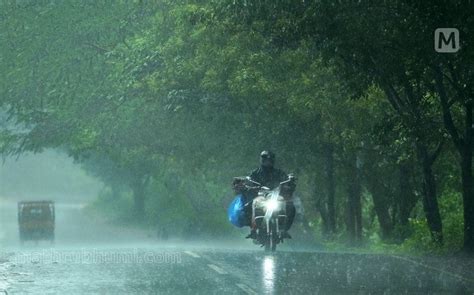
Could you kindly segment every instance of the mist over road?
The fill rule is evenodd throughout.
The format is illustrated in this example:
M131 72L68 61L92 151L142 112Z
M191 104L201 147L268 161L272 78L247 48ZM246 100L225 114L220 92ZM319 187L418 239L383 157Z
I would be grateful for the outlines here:
M2 203L0 208L1 224L1 278L0 290L5 290L10 294L303 294L469 294L474 290L472 282L456 275L430 269L396 257L381 255L370 255L343 253L284 251L269 256L246 241L236 244L186 242L182 241L159 242L144 232L120 228L93 220L86 214L80 204L57 204L57 240L53 246L49 242L29 243L21 247L17 237L16 203Z
M78 247L90 246L92 244L99 245L137 241L141 241L147 237L143 231L134 230L111 225L103 221L99 221L96 217L88 215L84 211L86 204L76 203L66 203L56 202L55 207L56 217L55 242L55 246L60 247L69 247L73 246ZM16 247L20 245L18 234L17 209L17 204L14 202L2 202L0 219L1 224L0 233L0 245L7 248L12 247ZM33 242L26 242L25 246L27 249L36 247ZM41 241L38 246L43 247L51 246L49 242Z

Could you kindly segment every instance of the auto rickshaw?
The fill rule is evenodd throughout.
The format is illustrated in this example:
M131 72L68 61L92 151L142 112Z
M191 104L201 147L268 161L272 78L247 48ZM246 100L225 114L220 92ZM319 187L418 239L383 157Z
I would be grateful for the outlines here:
M31 240L31 241L48 240L52 243L54 242L55 220L55 213L54 202L50 201L26 201L22 202L18 202L18 213L19 231L20 241L22 244L26 241Z

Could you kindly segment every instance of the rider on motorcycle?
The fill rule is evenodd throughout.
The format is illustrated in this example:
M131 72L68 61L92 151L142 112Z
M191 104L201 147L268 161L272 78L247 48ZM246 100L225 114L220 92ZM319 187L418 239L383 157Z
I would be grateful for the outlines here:
M289 179L290 176L281 170L274 167L275 161L275 154L270 151L262 151L260 155L260 167L252 171L250 175L250 179L258 183L271 189L275 188L282 182ZM248 203L258 196L258 190L244 189L241 182L237 181L234 181L234 190L243 194L245 198L245 203ZM285 230L283 234L283 238L291 238L287 231L288 231L292 224L295 216L295 208L291 202L287 202L287 209L288 219ZM255 239L257 236L256 229L256 225L254 221L254 216L252 216L252 206L247 206L244 210L249 221L248 223L251 228L251 233L245 238L250 238ZM291 182L291 193L293 192L295 187L294 182Z

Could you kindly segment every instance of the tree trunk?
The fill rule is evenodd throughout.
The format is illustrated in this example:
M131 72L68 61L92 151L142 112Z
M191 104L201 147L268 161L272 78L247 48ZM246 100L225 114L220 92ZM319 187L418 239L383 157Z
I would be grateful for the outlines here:
M319 211L321 216L322 222L322 233L325 237L329 237L330 235L329 225L328 218L327 210L325 205L324 202L322 202L321 198L319 198L316 203L317 210Z
M144 189L143 185L139 184L135 184L132 190L133 190L134 210L135 215L136 217L141 219L144 217L145 207L145 196Z
M373 200L374 204L374 209L377 215L381 230L381 239L386 241L387 240L391 238L393 227L393 223L392 225L391 219L388 208L381 198L372 193Z
M473 186L472 163L472 150L468 150L466 149L462 158L462 187L464 210L464 248L467 252L474 253L474 193Z
M466 103L465 108L466 116L465 129L465 137L463 149L461 155L461 166L462 186L464 210L464 250L470 253L474 253L474 184L472 168L473 144L472 139L473 119L473 107L472 103Z
M411 169L411 162L399 163L399 210L398 223L404 227L408 225L409 217L412 210L416 203L416 199L413 193L412 188L410 181ZM403 240L407 237L402 237Z
M461 135L455 124L452 115L450 102L443 81L443 73L441 65L435 65L434 68L436 90L439 96L443 114L443 119L445 127L451 137L451 139L457 149L460 156L460 160L462 184L464 223L464 250L469 253L474 253L474 190L473 185L472 162L473 136L473 104L471 98L462 90L456 89L458 96L466 101L463 105L465 111L464 124L464 134ZM454 84L459 85L459 81L455 78Z
M393 226L389 211L389 204L387 201L386 192L384 191L382 183L375 177L371 175L367 176L367 181L374 205L374 210L377 216L381 231L381 239L386 240L390 239L392 234Z
M335 196L335 192L334 169L334 148L332 144L327 144L325 147L325 172L327 179L326 185L327 195L327 213L328 229L330 233L334 234L336 231L336 219Z
M355 154L351 160L349 164L350 176L348 187L348 207L347 214L348 212L347 224L349 236L349 240L352 245L357 245L361 242L362 238L362 224L361 201L361 187L359 171L358 167L357 158Z
M144 219L145 215L145 190L146 186L148 183L149 178L150 177L146 176L142 178L138 178L133 182L132 187L134 206L134 214L136 219L140 220Z
M442 223L441 216L440 216L437 198L436 183L432 168L433 163L434 159L428 154L427 147L420 143L418 143L417 146L420 159L422 167L423 177L423 207L426 217L429 229L432 236L433 241L439 244L443 244Z

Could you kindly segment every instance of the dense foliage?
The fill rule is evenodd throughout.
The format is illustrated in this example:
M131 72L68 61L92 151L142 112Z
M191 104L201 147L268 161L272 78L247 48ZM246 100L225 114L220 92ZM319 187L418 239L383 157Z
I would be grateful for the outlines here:
M278 165L299 175L299 187L306 213L305 223L317 226L311 229L327 238L359 245L365 241L404 242L407 247L461 249L474 253L474 193L472 169L473 133L472 110L474 63L473 38L461 38L461 50L455 54L437 54L433 48L433 31L439 27L457 27L465 37L474 31L474 20L462 1L454 1L447 6L414 4L409 1L372 2L350 1L334 4L328 1L215 1L211 0L153 1L17 1L0 2L0 102L11 127L2 129L0 146L5 155L59 147L65 150L89 172L102 180L107 186L98 202L124 217L162 228L173 226L179 234L221 233L228 231L224 208L232 197L229 187L232 176L244 175L257 165L259 150L270 149L276 152Z

